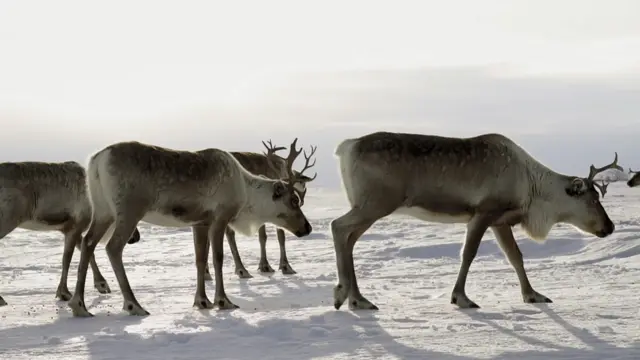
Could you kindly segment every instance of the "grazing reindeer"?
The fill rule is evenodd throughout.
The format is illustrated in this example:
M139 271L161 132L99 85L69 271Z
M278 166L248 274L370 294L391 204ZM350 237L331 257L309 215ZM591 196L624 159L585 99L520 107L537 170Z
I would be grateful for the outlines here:
M533 289L525 272L522 255L514 238L512 227L519 223L533 240L544 241L553 225L557 223L567 223L598 237L606 237L614 231L614 226L600 202L596 186L604 193L606 189L593 181L595 175L609 168L621 169L617 164L617 152L613 163L599 169L591 165L589 176L585 178L562 175L544 166L507 137L497 134L489 134L468 138L457 138L412 134L378 132L358 138L344 140L334 151L339 160L342 182L352 209L331 223L339 280L334 289L334 306L338 310L348 297L350 309L378 309L362 296L357 284L353 260L353 249L358 238L379 219L391 214L404 214L429 222L466 224L467 229L458 277L451 295L451 302L462 308L474 308L479 307L467 297L465 290L466 278L483 236L488 228L492 229L502 250L514 268L519 279L523 300L528 303L552 302L547 298Z
M292 161L302 152L295 150L297 139L292 143L292 149L290 153L291 159L285 159L275 154L278 151L287 149L283 147L273 147L270 141L262 144L268 149L265 154L249 152L230 152L240 163L245 169L254 174L264 176L271 179L286 179L288 175L288 169L293 165L287 162ZM317 174L309 178L302 173L315 165L315 159L312 164L308 163L318 147L312 147L309 156L304 150L305 165L301 172L294 171L295 181L294 186L300 198L300 207L304 204L306 192L306 183L313 181ZM226 232L227 238L234 261L235 269L235 274L242 278L251 278L252 276L245 268L240 258L235 239L235 232L231 227L227 227ZM260 248L260 258L258 270L263 273L274 273L266 257L266 242L267 238L265 224L258 229ZM285 234L283 229L277 229L277 238L279 243L280 255L279 270L286 275L297 274L290 265L285 251ZM205 280L212 280L207 262L205 273Z
M10 162L0 163L0 240L17 228L39 231L60 231L65 236L62 263L62 273L56 294L57 298L66 301L72 298L67 286L68 271L75 247L80 248L82 233L89 226L91 219L91 207L86 191L85 169L76 162L71 161L60 163L30 162ZM95 287L101 294L110 293L110 288L98 268L93 255L89 260L91 265ZM139 241L140 235L136 227L128 234L130 244ZM6 301L0 296L0 306L7 305Z
M640 176L638 171L633 171L630 167L629 172L631 174L633 174L633 176L629 179L627 183L628 187L635 187L639 185L640 185Z
M308 235L312 229L300 206L300 199L294 188L296 178L291 168L287 169L287 180L274 180L251 174L229 153L218 149L207 149L193 152L176 150L134 142L121 142L109 146L91 156L88 165L88 189L93 208L91 226L82 241L82 250L75 292L68 304L76 316L93 316L85 309L84 288L89 259L98 243L102 241L108 228L115 227L106 245L106 250L115 273L124 299L124 308L132 315L148 315L136 299L128 281L122 260L122 254L126 238L141 220L155 225L167 227L192 227L195 246L197 281L194 305L201 309L217 306L221 309L232 309L238 307L229 300L225 292L222 271L224 234L227 226L247 236L255 233L262 224L270 222L291 232L300 237ZM214 271L216 285L214 303L209 300L205 292L205 272L209 240L213 251Z

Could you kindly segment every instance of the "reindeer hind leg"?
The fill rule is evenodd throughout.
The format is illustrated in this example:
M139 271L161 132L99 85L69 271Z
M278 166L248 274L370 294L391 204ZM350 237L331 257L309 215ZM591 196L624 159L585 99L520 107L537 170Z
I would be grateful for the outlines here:
M25 220L26 216L21 215L25 213L23 203L19 201L17 197L12 195L14 194L7 189L0 189L0 199L3 203L3 208L7 210L0 210L0 240L1 240L14 230ZM4 306L8 304L0 295L0 306Z

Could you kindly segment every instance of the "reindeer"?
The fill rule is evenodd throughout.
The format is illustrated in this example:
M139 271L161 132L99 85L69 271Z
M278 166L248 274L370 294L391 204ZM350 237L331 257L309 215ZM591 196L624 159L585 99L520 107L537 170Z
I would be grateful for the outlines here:
M311 233L312 228L300 207L301 201L294 187L298 180L291 169L296 156L287 157L287 178L283 180L270 179L250 173L228 152L213 148L193 152L170 149L132 141L112 144L92 155L88 162L88 188L93 210L91 225L83 240L75 292L68 304L75 316L94 316L85 308L84 291L88 262L98 243L106 239L106 250L115 273L124 299L123 309L134 315L144 316L149 314L137 301L129 284L122 260L122 254L126 238L141 220L162 227L192 227L195 249L197 277L194 305L200 309L213 308L215 303L221 310L239 308L229 300L225 292L222 273L224 233L227 226L247 236L254 234L262 225L268 222L302 237ZM205 292L205 274L209 241L213 250L214 273L216 285L214 303L209 300ZM108 239L105 234L110 227L115 228Z
M230 152L240 163L247 170L256 175L264 176L271 179L288 178L287 168L289 159L285 159L277 155L277 151L287 149L283 147L274 147L269 139L268 143L262 142L267 149L266 153L262 154L251 152ZM304 172L315 165L315 160L309 164L311 158L315 153L317 147L312 146L309 155L304 150L305 164L301 172L293 171L295 177L294 188L298 193L302 207L307 192L306 183L313 181L316 177L317 173L312 177L304 176ZM231 227L227 227L226 234L235 265L235 274L242 278L249 278L253 277L245 268L240 258L235 239L235 232ZM278 228L276 232L280 250L279 270L286 275L297 274L290 265L285 251L285 235L284 230ZM258 270L263 273L274 273L266 257L266 242L267 238L265 225L259 228L258 233L260 248L260 258ZM296 141L293 142L290 156L298 157L301 151L295 150ZM209 269L208 261L205 271L205 280L212 280Z
M67 301L72 297L67 286L68 271L75 247L80 248L82 233L90 225L92 209L86 193L86 178L84 168L76 162L70 161L59 163L33 162L10 162L0 163L0 240L17 228L38 231L60 231L64 236L64 247L62 261L62 272L56 295L60 300ZM103 294L112 292L100 271L92 255L89 260L92 269L95 288ZM136 228L127 235L129 244L137 242L141 236ZM7 305L6 301L0 296L0 306Z
M404 214L428 222L466 224L467 230L461 253L461 263L450 301L461 308L479 308L465 293L466 279L484 233L491 227L501 248L517 274L524 303L551 303L550 299L534 290L526 275L522 255L514 238L512 227L519 224L532 239L543 242L555 223L568 223L582 231L604 238L614 232L614 225L600 202L596 186L604 195L607 189L594 181L595 175L610 168L622 169L617 164L617 152L613 162L599 169L591 165L588 177L584 178L559 174L536 160L513 141L501 134L488 134L467 138L459 138L400 133L379 132L342 141L336 149L343 186L351 206L349 211L331 222L339 281L334 288L334 307L338 310L349 297L349 309L379 309L360 293L355 274L353 259L353 249L358 238L378 220L392 214Z
M627 184L629 188L630 187L635 187L639 185L640 185L640 176L638 171L633 171L630 167L629 169L629 173L634 175L628 180Z

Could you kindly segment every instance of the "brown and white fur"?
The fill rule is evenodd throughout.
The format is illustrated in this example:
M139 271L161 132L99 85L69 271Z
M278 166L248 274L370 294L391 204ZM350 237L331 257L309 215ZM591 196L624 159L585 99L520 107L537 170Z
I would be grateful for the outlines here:
M632 175L632 176L627 182L628 187L635 187L639 185L640 185L640 172L629 169L629 173L634 175Z
M358 238L378 220L391 214L404 214L429 222L467 224L466 237L461 252L461 263L457 279L451 295L451 302L462 308L478 307L466 294L465 285L470 266L475 256L484 233L491 227L502 250L514 268L519 279L523 300L528 303L551 302L548 298L533 290L525 272L522 255L514 238L512 227L518 224L535 240L544 241L555 223L568 223L583 231L603 238L614 232L614 225L600 202L596 186L604 193L606 189L592 180L596 174L609 168L618 168L617 159L610 165L597 169L592 164L588 178L558 174L540 163L514 142L501 134L488 134L467 138L458 138L412 134L379 132L341 142L335 152L339 160L342 181L351 209L331 223L339 280L334 289L334 306L338 310L348 297L350 309L378 309L361 294L357 284L353 262L353 249Z
M263 142L264 145L267 149L267 153L262 154L253 152L230 152L240 163L244 168L255 175L264 176L271 179L286 179L288 175L287 170L287 160L275 154L276 151L286 149L283 147L274 148L269 140L269 145ZM304 153L306 163L304 169L300 172L294 171L297 180L294 186L299 195L301 203L300 206L304 205L304 202L307 190L306 183L313 181L317 174L312 177L305 176L303 172L315 165L315 160L312 164L308 164L310 159L316 151L316 147L311 147L311 151L309 155ZM242 278L251 278L252 276L246 269L241 260L237 247L235 236L235 232L231 227L227 227L226 232L227 239L233 257L235 269L235 274ZM267 260L266 251L266 245L267 237L265 225L259 227L258 234L260 249L260 257L258 270L263 273L273 273L274 271ZM286 254L285 245L285 231L279 228L276 231L280 252L279 270L286 275L297 274L290 265ZM205 280L212 280L209 270L209 264L207 261Z
M75 316L93 316L85 309L84 288L89 258L110 227L114 228L112 236L107 239L106 250L117 278L124 300L124 308L132 315L149 315L137 301L129 284L122 260L122 253L127 237L141 220L155 225L167 227L192 227L196 253L197 283L194 305L202 309L217 306L221 309L238 308L228 298L225 292L222 275L223 241L227 226L247 236L254 234L263 223L272 223L289 231L300 237L308 235L313 229L300 208L300 200L290 181L273 180L251 174L228 152L217 149L207 149L193 152L176 150L131 141L113 144L96 153L89 158L87 183L93 208L91 224L82 241L82 250L75 293L68 303ZM216 285L214 303L210 301L205 292L205 271L210 240L213 253ZM288 180L293 178L290 168Z
M35 162L10 162L0 163L0 240L17 228L38 231L60 231L64 236L64 247L62 261L62 273L56 293L57 298L66 301L72 298L67 286L68 271L75 247L80 248L83 233L91 222L91 207L86 191L85 169L76 162L71 161L59 163ZM98 268L93 255L90 259L95 288L101 293L110 293L110 288ZM140 235L136 227L129 234L129 244L139 241ZM7 305L6 301L0 296L0 306Z

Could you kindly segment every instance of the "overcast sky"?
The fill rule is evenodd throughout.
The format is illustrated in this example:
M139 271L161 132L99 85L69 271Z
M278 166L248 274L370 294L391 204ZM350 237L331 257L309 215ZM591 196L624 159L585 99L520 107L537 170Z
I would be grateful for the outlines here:
M0 161L34 160L49 161L78 160L84 162L89 153L118 140L138 140L181 149L216 147L228 150L261 150L262 138L286 145L297 135L301 144L318 144L318 186L336 186L339 182L333 149L341 139L382 130L470 137L485 132L500 132L511 137L546 164L560 172L586 176L589 164L610 162L616 150L624 167L640 168L640 2L631 0L495 1L345 1L112 1L108 2L23 0L0 3L0 122Z

